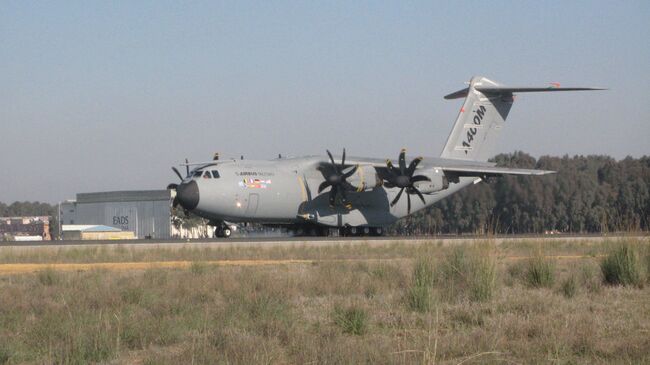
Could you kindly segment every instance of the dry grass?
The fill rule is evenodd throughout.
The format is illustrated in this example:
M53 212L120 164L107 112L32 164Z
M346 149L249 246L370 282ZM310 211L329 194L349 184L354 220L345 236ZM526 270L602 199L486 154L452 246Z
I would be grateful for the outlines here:
M95 362L151 364L277 363L470 363L650 363L650 286L604 286L599 264L610 245L562 245L544 248L547 255L588 255L577 259L557 259L552 268L556 279L550 287L532 288L522 278L528 259L513 260L509 257L529 256L533 247L504 247L487 244L481 246L439 247L435 245L412 247L395 243L385 247L283 248L254 251L248 249L136 252L128 250L104 251L57 252L58 257L68 257L67 262L84 262L84 254L90 255L88 262L99 262L101 258L120 262L139 254L140 262L169 259L189 261L184 267L125 270L93 269L85 271L58 271L53 267L36 273L0 275L0 364L37 363L81 364ZM289 264L254 266L229 266L209 265L208 260L245 260L255 259L310 260ZM34 252L0 256L0 262L53 262L43 253ZM409 301L409 291L415 287L426 288L428 304L424 310ZM633 242L643 254L648 243ZM641 254L639 264L649 261Z

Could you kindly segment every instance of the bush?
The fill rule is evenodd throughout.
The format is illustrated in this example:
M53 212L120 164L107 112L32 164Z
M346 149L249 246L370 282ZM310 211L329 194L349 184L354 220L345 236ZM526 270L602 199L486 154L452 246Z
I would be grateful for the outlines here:
M368 324L368 317L366 312L364 309L354 306L344 309L337 306L334 310L333 316L335 324L339 326L344 333L355 335L362 335L366 333Z
M603 276L604 283L611 285L635 286L639 287L643 287L643 279L642 270L636 250L631 245L623 244L611 249L607 256L602 260L600 265Z
M526 282L530 287L537 288L549 288L553 286L555 279L555 266L553 262L545 258L540 253L528 261L525 278Z

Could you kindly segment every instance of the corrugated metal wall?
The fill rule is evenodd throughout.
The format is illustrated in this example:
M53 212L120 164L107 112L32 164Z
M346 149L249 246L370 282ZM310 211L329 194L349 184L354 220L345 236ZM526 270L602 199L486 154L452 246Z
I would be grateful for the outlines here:
M63 224L93 224L110 226L134 232L138 238L152 237L165 239L171 237L170 217L170 200L148 200L126 201L119 192L113 192L94 202L90 199L83 199L74 203L67 202L61 205L62 220ZM131 199L142 199L151 198L147 194L134 198L134 192L126 192ZM110 201L110 197L114 197L116 201Z

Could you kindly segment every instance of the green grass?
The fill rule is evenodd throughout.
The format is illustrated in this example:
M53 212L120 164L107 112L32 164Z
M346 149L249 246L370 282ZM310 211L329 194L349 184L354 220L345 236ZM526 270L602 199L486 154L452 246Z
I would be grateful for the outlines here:
M468 246L458 246L451 249L440 263L440 266L437 284L443 298L450 300L461 300L465 299L478 302L489 301L493 296L496 289L496 259L494 253L495 248L491 245L487 244L476 244Z
M525 280L527 285L534 288L551 288L555 282L555 263L551 260L546 258L540 253L528 260L525 273Z
M368 322L368 315L364 309L356 306L352 306L344 308L336 306L333 312L333 319L336 324L344 333L359 336L363 335L367 332Z
M636 248L629 244L620 244L612 247L606 257L601 261L600 265L603 276L604 282L609 285L635 286L640 287L644 285L644 277L642 263L640 262L639 255Z
M576 295L578 288L578 286L577 281L575 277L576 276L570 275L562 282L561 289L561 293L568 299L572 298Z
M486 242L480 245L456 244L452 246L396 244L380 247L348 246L326 249L315 247L260 249L260 253L248 248L214 249L133 251L129 249L74 250L74 254L61 251L57 254L82 262L87 254L91 260L136 258L143 260L177 259L176 253L193 262L188 268L123 271L95 270L83 272L61 272L50 269L32 274L0 275L0 364L46 363L51 364L123 363L163 364L338 363L404 364L427 363L455 364L462 363L650 363L650 338L643 335L650 326L650 287L604 285L600 264L610 245L584 243L587 247L559 245L544 247L546 255L596 252L596 257L558 259L553 262L556 290L539 289L525 283L528 258L516 260L509 255L527 256L532 247L502 247ZM247 267L210 265L205 262L214 257L241 258L311 258L315 263ZM19 260L34 258L48 263L50 250L31 250ZM638 262L642 269L648 242L634 241ZM16 251L0 259L17 260Z

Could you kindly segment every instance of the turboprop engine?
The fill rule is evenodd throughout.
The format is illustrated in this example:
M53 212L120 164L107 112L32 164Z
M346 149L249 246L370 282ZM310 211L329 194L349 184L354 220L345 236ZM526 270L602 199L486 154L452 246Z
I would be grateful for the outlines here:
M347 180L350 184L356 187L358 192L370 190L382 184L382 180L378 175L375 169L372 165L359 165L354 174L350 176Z
M438 168L432 168L434 169L419 170L418 174L428 177L431 181L418 181L413 184L420 192L424 194L428 194L439 191L447 189L449 186L449 181L442 170Z

